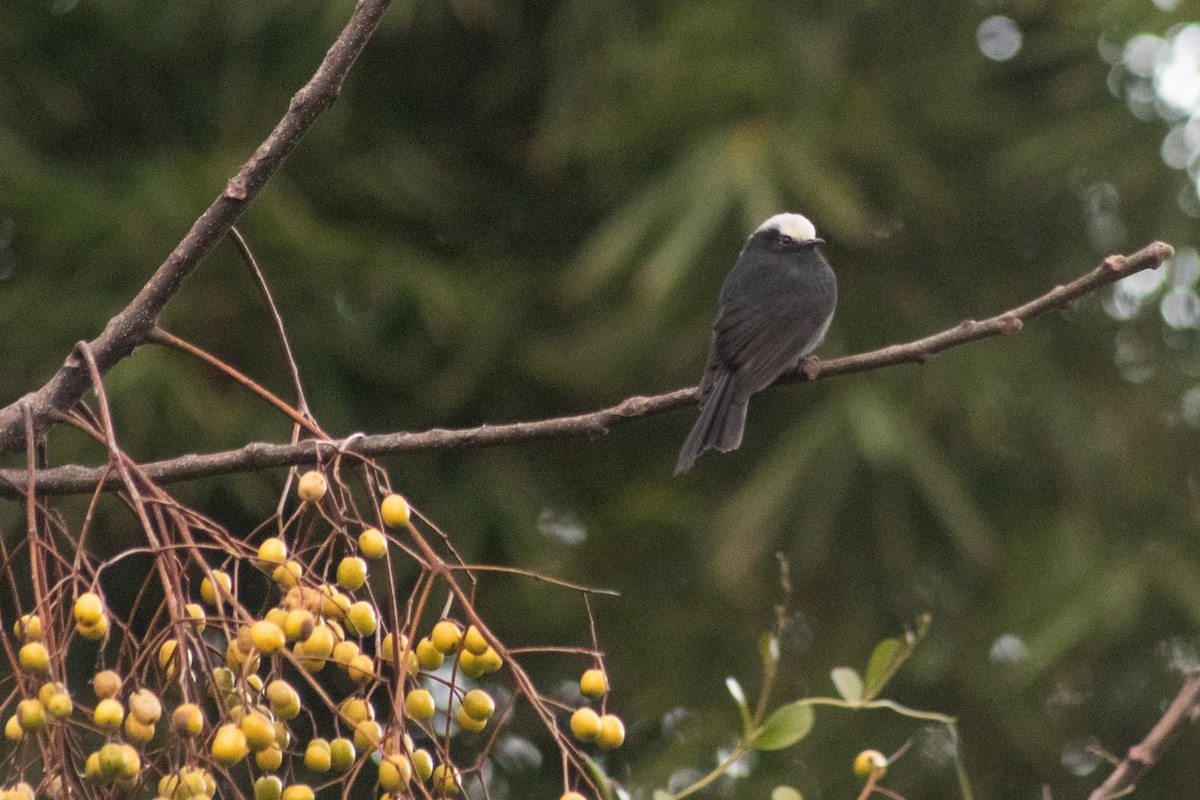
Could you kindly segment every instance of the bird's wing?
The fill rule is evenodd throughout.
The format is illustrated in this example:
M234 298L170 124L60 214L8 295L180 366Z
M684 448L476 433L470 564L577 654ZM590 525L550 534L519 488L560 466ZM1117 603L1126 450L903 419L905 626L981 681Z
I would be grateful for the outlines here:
M795 301L787 303L771 302L721 308L714 330L713 350L715 356L735 374L737 382L748 394L759 391L769 385L785 371L794 365L816 345L827 318L816 302Z

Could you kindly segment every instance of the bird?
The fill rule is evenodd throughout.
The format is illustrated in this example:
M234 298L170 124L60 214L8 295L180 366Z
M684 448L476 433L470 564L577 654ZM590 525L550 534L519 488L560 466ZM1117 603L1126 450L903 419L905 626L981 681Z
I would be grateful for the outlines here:
M750 396L772 384L779 376L793 369L821 343L831 323L837 300L837 280L820 247L825 242L817 236L815 226L807 217L796 213L779 213L766 220L750 235L720 290L709 355L699 388L700 415L680 450L675 475L687 472L706 449L728 452L741 445Z

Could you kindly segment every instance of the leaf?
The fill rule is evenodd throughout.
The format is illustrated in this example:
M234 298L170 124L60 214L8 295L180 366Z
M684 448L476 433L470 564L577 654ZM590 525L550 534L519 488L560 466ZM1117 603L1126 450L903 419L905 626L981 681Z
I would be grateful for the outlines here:
M802 794L796 789L790 786L781 785L775 787L771 792L770 800L803 800Z
M882 641L876 646L868 662L865 675L864 698L870 700L877 696L906 659L911 651L910 644L898 638L890 638Z
M855 669L848 667L836 667L831 672L831 679L842 698L849 702L854 703L860 702L863 698L863 680Z
M732 676L726 678L726 685L729 692L737 704L742 718L743 730L748 733L752 725L751 714L744 691L737 680Z
M791 746L806 736L812 728L814 715L811 706L803 701L795 701L777 709L771 714L749 744L754 748L761 751L779 750Z

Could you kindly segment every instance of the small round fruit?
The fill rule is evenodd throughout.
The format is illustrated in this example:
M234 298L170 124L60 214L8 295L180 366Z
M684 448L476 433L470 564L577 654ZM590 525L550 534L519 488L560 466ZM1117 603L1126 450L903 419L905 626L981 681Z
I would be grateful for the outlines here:
M282 766L283 758L283 752L279 745L273 743L267 747L260 750L255 753L255 762L258 767L265 771L272 772L277 770Z
M300 645L306 655L313 658L328 658L331 654L335 644L335 637L332 629L327 625L319 625L313 629L312 633Z
M460 728L470 732L481 732L487 725L487 719L476 719L469 714L464 707L460 706L457 711L456 715L456 719Z
M374 666L374 659L369 655L360 653L351 658L349 662L346 666L347 674L352 680L361 685L369 682L375 677Z
M435 624L429 638L438 651L445 655L456 653L462 640L462 630L454 621L444 619Z
M434 766L432 755L426 749L416 749L411 752L410 759L417 777L422 781L428 780L432 774Z
M503 666L503 660L499 654L493 647L489 647L484 654L478 657L479 662L485 674L496 672Z
M332 761L330 743L324 739L318 738L310 741L305 749L304 761L305 765L309 770L320 773L327 772L331 767Z
M120 692L122 684L122 680L119 674L113 670L103 670L95 674L93 681L93 690L97 697L101 699L113 698Z
M192 737L198 736L203 732L204 724L203 712L197 704L187 703L177 707L172 714L171 727L176 734Z
M358 540L360 549L367 558L374 560L378 560L384 558L387 553L387 539L381 531L372 527L364 530L359 536Z
M45 704L47 712L52 716L58 719L64 719L70 716L73 712L73 702L68 694L62 691L51 694Z
M486 691L479 689L474 689L467 692L461 702L461 707L464 712L476 720L486 721L495 713L495 701Z
M309 470L300 477L297 486L297 493L300 499L305 502L316 503L322 499L328 488L327 480L318 470Z
M605 673L599 669L593 668L585 671L580 679L580 691L586 697L593 699L598 699L607 693L609 687Z
M77 622L74 629L85 639L92 641L98 641L103 639L107 636L109 629L108 617L101 617L99 621L93 625L87 625Z
M280 565L286 562L287 558L287 548L283 540L277 537L270 537L263 541L258 550L258 559L266 564Z
M381 725L373 720L365 720L355 725L354 734L354 744L358 750L371 751L378 747L383 737L383 730Z
M388 792L402 790L407 787L412 775L412 765L408 758L401 754L392 754L385 757L379 764L378 783L381 789Z
M124 774L127 768L127 752L122 745L114 743L106 743L99 749L99 766L101 776L111 779Z
M342 718L351 725L357 725L360 721L373 720L375 717L374 709L366 699L352 697L343 701L339 708L339 713Z
M425 637L418 642L415 651L421 669L428 671L432 671L437 669L442 665L444 658L444 654L433 643L429 637Z
M189 603L185 605L185 610L194 627L197 632L203 632L206 627L206 615L202 606L197 603Z
M119 729L124 719L125 711L120 702L112 698L106 698L98 702L94 710L93 718L96 725L107 731L114 732Z
M78 597L74 604L73 611L76 622L89 626L95 626L104 615L104 603L97 593L87 592Z
M478 628L472 625L468 627L462 639L462 645L465 650L477 656L482 655L488 650L489 645L486 639Z
M130 715L138 721L144 724L153 724L161 718L162 712L162 706L157 696L151 691L147 689L140 689L129 697L128 703Z
M315 796L314 790L309 786L305 784L294 784L285 788L282 793L281 800L314 800Z
M357 757L356 749L352 740L344 737L339 737L332 740L330 744L331 768L340 772L349 768L355 761Z
M367 575L367 565L364 559L356 557L345 557L339 563L337 569L337 582L339 586L350 591L356 590L362 587L366 581Z
M168 681L177 674L177 667L181 664L186 667L186 651L178 651L178 641L174 639L168 639L161 645L158 656L159 666L164 672Z
M378 620L374 607L368 601L358 601L351 604L346 614L346 622L348 631L359 636L372 636L378 627Z
M36 641L41 641L43 634L43 630L41 621L39 616L35 614L25 614L20 617L14 626L14 633L25 642Z
M274 743L275 732L273 723L266 715L259 711L252 711L242 717L239 726L244 735L248 747L254 751L262 750Z
M294 609L287 612L283 628L288 640L293 642L307 639L311 634L315 626L315 618L311 612L305 609Z
M285 633L276 623L265 620L260 620L253 623L251 627L251 637L254 645L261 653L270 654L280 651L285 647L287 642Z
M246 735L236 724L225 724L218 729L212 743L211 750L214 759L227 766L231 766L243 760L247 755L249 751Z
M596 736L596 742L602 749L614 749L619 747L623 744L625 737L625 729L622 720L614 714L606 714L599 718L599 730Z
M592 708L584 706L576 710L571 717L570 726L573 734L578 740L586 742L594 741L600 731L600 717Z
M429 720L435 713L435 702L431 693L424 689L417 689L409 692L405 700L405 708L409 717L419 721Z
M382 500L380 510L383 523L389 527L401 527L407 525L410 519L410 508L405 498L398 494L390 494Z
M281 779L274 775L265 775L256 780L254 786L255 800L281 800L283 788Z
M124 725L125 736L126 740L138 744L145 744L150 742L154 738L155 732L155 727L153 723L144 723L132 716L128 716L125 720Z
M33 641L25 644L20 648L18 657L21 668L28 673L43 674L49 669L49 654L47 649L41 642Z
M17 708L17 714L22 730L32 733L44 728L46 721L46 708L39 699L26 699L19 702Z
M16 714L12 714L7 720L5 726L5 734L6 738L12 741L18 741L24 738L25 733Z
M223 591L221 594L230 594L232 587L232 580L229 574L222 570L213 570L210 575L205 575L201 582L200 593L202 600L212 606L217 605L218 592L215 584L219 584Z
M286 681L282 679L275 679L267 686L266 693L269 704L273 713L282 720L289 720L298 716L301 710L301 700L296 690Z
M853 769L855 775L864 779L873 775L878 779L884 776L888 763L888 759L880 751L871 749L860 752L854 760Z
M459 789L459 777L456 770L451 766L443 764L439 764L433 770L431 777L432 782L435 793L446 795L453 795L458 793Z
M274 581L285 589L290 589L298 587L303 571L302 565L297 560L289 560L282 564L274 567L271 574Z

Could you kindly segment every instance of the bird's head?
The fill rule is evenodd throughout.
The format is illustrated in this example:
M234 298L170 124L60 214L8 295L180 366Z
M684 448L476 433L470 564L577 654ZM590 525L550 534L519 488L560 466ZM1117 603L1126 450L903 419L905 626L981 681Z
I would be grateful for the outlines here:
M809 219L801 214L791 213L781 213L768 218L754 233L769 232L776 233L797 243L805 243L813 241L820 241L817 237L815 227Z

